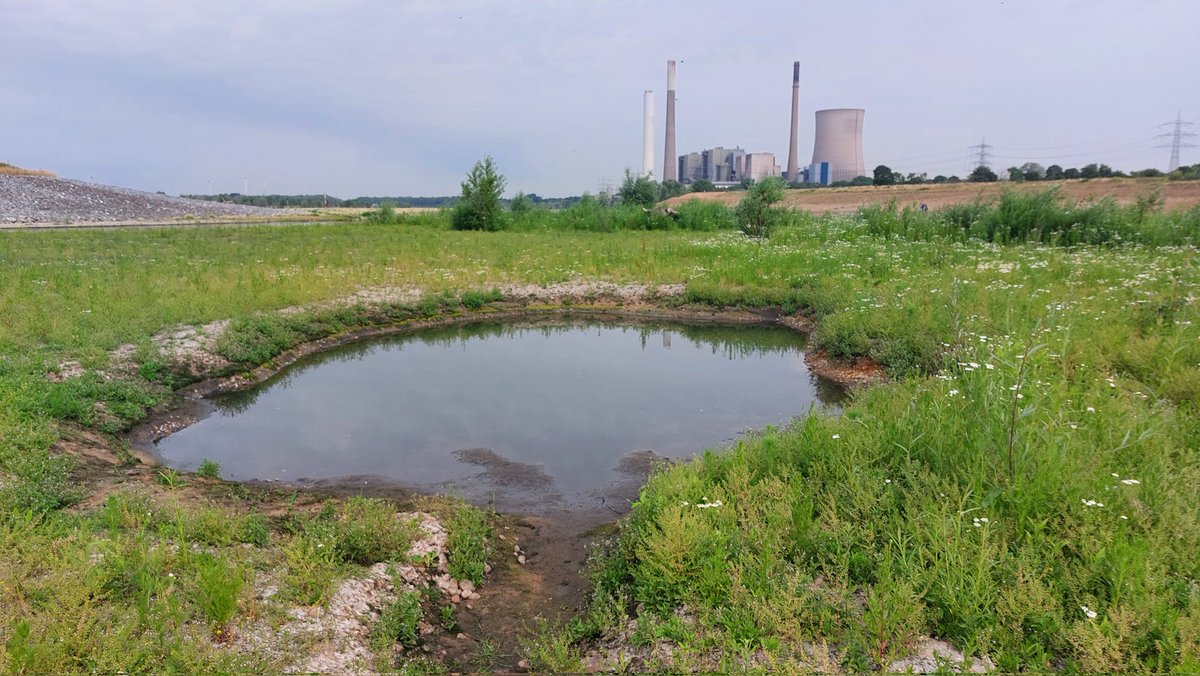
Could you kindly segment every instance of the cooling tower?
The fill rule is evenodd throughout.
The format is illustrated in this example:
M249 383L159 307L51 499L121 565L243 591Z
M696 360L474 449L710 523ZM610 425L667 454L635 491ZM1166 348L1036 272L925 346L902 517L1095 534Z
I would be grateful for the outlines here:
M814 150L812 164L829 162L832 181L847 181L866 174L863 161L862 142L863 119L866 112L862 109L829 109L816 111Z
M791 182L798 182L799 178L798 155L798 127L799 105L799 73L800 63L796 61L793 68L792 100L789 153L788 157L786 179Z
M654 113L653 90L644 90L643 131L643 145L642 176L650 178L653 174L653 152L654 148L653 135L653 121Z
M668 67L665 142L663 181L677 181L676 154L675 111L676 61L668 60Z

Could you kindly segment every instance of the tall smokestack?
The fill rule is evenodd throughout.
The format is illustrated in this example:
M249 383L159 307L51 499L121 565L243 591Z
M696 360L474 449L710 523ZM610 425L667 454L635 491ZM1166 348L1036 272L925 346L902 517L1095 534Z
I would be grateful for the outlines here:
M667 65L667 90L665 143L663 177L663 181L677 181L677 163L675 129L675 112L676 64L675 60L668 60Z
M792 101L789 152L787 164L787 180L794 183L799 181L798 152L798 128L799 106L799 75L800 63L796 60L793 67Z
M644 90L643 138L642 176L651 177L654 169L653 158L654 145L653 134L654 107L652 90Z

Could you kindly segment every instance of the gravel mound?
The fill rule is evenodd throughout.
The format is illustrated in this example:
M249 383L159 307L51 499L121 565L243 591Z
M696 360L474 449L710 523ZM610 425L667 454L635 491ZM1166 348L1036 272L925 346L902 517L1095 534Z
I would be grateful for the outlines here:
M259 216L280 215L281 210L195 200L47 176L14 176L0 175L0 224L31 223L64 223L130 221L156 221L188 218L207 218L227 216Z

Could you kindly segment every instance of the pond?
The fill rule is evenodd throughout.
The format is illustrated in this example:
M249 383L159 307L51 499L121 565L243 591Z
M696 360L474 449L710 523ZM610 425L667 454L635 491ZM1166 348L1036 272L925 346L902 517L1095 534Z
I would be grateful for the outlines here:
M682 458L732 442L743 432L786 423L816 407L834 407L845 394L833 383L810 374L804 362L804 336L776 325L698 325L558 319L514 323L476 323L436 328L352 344L307 358L253 389L212 398L209 415L158 442L155 451L171 466L194 470L204 458L220 463L223 478L374 487L383 482L423 491L451 492L507 509L595 502L621 482L639 482L658 458Z

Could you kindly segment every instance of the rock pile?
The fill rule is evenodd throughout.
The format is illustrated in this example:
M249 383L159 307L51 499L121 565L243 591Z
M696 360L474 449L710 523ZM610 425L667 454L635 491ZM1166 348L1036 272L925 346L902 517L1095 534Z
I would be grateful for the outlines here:
M187 199L49 176L0 175L0 225L26 223L64 223L165 220L238 216L278 216L281 210Z

